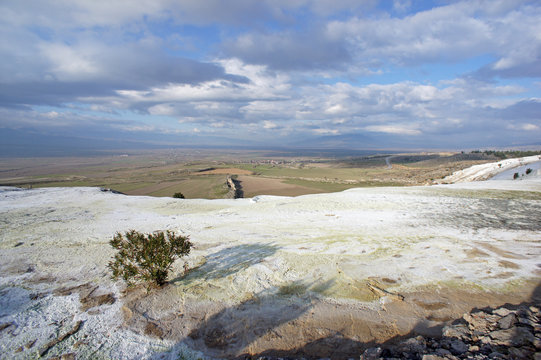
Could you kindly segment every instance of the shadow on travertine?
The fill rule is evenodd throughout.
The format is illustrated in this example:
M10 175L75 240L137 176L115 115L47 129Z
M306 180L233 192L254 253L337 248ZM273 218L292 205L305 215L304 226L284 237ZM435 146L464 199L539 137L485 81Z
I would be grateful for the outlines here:
M219 357L235 357L258 342L270 343L279 342L281 336L279 328L285 325L291 326L298 319L311 309L312 305L310 302L287 293L298 287L305 287L304 283L289 284L287 289L270 289L253 297L253 299L245 301L236 306L225 309L211 316L203 321L188 334L190 341L195 349L206 349L209 355ZM283 295L279 294L281 290L285 291Z
M222 249L205 257L206 259L204 263L192 269L186 274L180 276L170 281L171 285L181 282L186 286L198 281L224 278L228 276L233 275L256 264L273 255L279 250L279 247L273 244L242 244Z
M256 349L267 348L284 340L289 343L302 337L303 328L295 322L312 310L313 304L305 294L305 289L313 285L298 281L278 287L272 287L253 295L248 299L230 307L218 308L210 302L203 301L187 305L179 303L174 286L166 286L154 292L126 301L129 313L125 320L127 325L131 328L151 336L162 338L175 339L195 350L201 351L207 356L218 358L233 358L245 353L255 353L249 349L257 344ZM281 339L284 333L291 333L291 329L295 329L295 336L288 339ZM168 309L181 308L182 312L167 314ZM321 288L328 288L331 284L317 284ZM173 302L163 301L167 299L174 299ZM288 328L284 332L283 325Z

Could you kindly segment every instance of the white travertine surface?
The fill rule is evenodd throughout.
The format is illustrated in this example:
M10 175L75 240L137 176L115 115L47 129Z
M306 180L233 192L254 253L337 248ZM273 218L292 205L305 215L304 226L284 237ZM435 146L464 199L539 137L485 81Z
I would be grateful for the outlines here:
M367 279L390 279L384 289L390 293L410 293L427 286L448 285L503 293L524 281L539 278L541 251L541 183L538 176L520 181L490 181L421 187L352 189L339 193L293 197L260 196L250 199L225 200L179 199L128 196L92 188L0 189L0 324L6 324L0 334L0 358L32 358L53 338L69 330L77 320L84 321L82 328L74 335L51 348L48 353L60 355L76 348L82 358L175 358L181 353L188 357L212 356L208 352L199 353L190 341L160 339L135 331L123 323L123 284L110 279L107 264L114 253L108 242L117 231L137 230L143 232L170 230L190 235L195 247L190 256L175 263L171 284L182 301L203 301L233 306L254 297L279 297L290 291L295 295L341 304L385 304L385 296L375 299L365 286ZM58 295L59 289L88 283L115 296L116 302L85 311L81 311L78 293ZM193 270L183 278L184 262Z

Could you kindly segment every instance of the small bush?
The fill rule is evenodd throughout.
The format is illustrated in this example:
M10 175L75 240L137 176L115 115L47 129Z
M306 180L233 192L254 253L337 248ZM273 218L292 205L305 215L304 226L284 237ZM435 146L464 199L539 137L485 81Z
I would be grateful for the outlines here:
M518 173L514 173L513 178L514 179L520 178L519 177L519 173L517 172Z
M175 194L174 192L173 198L184 199L185 199L185 196L180 192L176 192Z
M110 242L111 246L118 250L113 260L109 262L108 266L112 272L112 279L122 278L130 286L139 281L154 282L160 286L166 283L167 277L172 265L177 258L188 255L193 245L187 236L176 235L174 232L168 231L165 233L162 231L158 231L151 234L143 234L134 230L130 230L123 235L117 232Z
M528 175L529 174L533 171L531 168L528 168L525 173Z

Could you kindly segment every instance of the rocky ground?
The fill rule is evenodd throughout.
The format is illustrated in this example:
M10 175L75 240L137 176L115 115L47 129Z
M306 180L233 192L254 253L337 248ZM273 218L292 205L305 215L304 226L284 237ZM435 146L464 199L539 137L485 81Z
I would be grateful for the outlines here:
M518 306L508 305L496 308L476 309L469 313L464 314L463 318L443 328L442 337L434 338L419 336L410 338L392 346L368 348L361 356L361 360L392 359L420 359L424 360L455 359L472 359L476 360L493 359L541 359L541 313L537 302L537 306L530 304L522 304Z

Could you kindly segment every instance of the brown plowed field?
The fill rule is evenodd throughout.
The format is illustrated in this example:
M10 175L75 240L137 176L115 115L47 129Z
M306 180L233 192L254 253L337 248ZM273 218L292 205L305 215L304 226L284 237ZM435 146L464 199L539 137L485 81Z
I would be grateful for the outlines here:
M254 176L239 176L238 180L241 182L242 189L244 193L244 197L248 198L259 195L268 195L291 196L297 196L301 195L319 193L323 192L316 189L298 185L284 183L282 179L260 177Z

